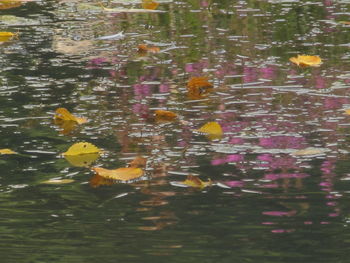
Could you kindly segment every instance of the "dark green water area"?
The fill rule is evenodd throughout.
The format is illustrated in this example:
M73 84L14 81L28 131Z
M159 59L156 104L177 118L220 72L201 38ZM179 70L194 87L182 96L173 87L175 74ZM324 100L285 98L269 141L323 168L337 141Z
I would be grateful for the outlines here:
M244 262L275 263L318 262L337 263L350 262L350 115L345 113L350 104L350 0L160 0L155 11L144 10L139 0L103 1L104 10L99 1L77 0L33 0L9 8L0 6L0 31L18 34L11 39L0 39L0 149L8 148L18 153L0 155L0 261L4 263L113 263L117 262L154 263L219 263ZM144 176L130 181L111 181L97 176L91 167L111 169L126 167L137 156L148 158ZM95 161L64 158L61 154L77 142L90 142L104 151ZM89 119L87 123L80 125L57 125L54 120L55 109L65 107L75 115ZM207 77L213 90L192 96L186 84L192 77ZM288 60L298 55L318 55L323 61L319 67L299 67ZM210 122L216 122L223 129L220 136L205 136L195 130ZM175 112L178 117L175 121L156 121L153 113L159 109ZM189 178L197 178L210 184L201 187L184 183ZM140 44L152 49L140 52Z

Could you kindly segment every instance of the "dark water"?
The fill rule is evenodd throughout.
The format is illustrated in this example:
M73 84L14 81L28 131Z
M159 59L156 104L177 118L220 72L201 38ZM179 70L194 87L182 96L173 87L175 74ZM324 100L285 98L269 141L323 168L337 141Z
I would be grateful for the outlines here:
M1 43L0 148L11 148L18 155L0 155L0 262L301 262L349 262L350 156L350 117L344 113L350 106L350 26L339 21L350 21L350 1L259 1L197 0L160 2L159 13L108 13L89 9L85 4L99 4L92 1L31 1L15 8L0 10L1 15L18 16L17 20L1 17L2 31L19 32L19 39ZM59 155L74 143L82 141L93 143L106 152L92 164L111 169L123 167L138 154L148 158L146 180L105 185L88 168L75 166ZM66 131L53 123L54 110L63 106L76 114L88 118L89 122ZM204 98L194 100L187 95L186 82L193 76L207 76L214 85L214 91ZM299 54L319 55L324 62L319 68L297 68L288 59ZM216 121L222 126L224 133L221 139L211 140L192 131L211 121ZM167 109L177 113L181 121L155 124L152 118L155 109ZM178 181L184 181L190 173L205 181L212 180L213 184L203 189L179 187ZM158 53L138 54L138 45L146 43L160 48ZM110 8L142 8L139 2L129 5L103 2ZM124 31L124 38L116 40L95 40L99 37L115 34ZM52 178L75 180L68 184L42 184ZM313 155L296 155L292 153L312 147L319 151Z

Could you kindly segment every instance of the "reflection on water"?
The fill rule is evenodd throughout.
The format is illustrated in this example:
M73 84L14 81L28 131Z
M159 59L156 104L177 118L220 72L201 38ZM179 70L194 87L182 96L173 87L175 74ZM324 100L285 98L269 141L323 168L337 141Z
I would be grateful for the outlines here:
M128 8L128 13L104 9L95 1L64 1L52 2L30 1L2 4L0 20L4 32L18 33L18 39L10 39L1 43L0 103L0 149L9 148L19 154L1 155L0 200L1 255L5 262L95 262L100 259L106 262L202 261L239 262L256 260L261 262L314 261L346 262L348 213L349 151L349 116L345 110L349 108L350 74L347 68L349 43L348 6L347 1L261 1L191 0L182 2L160 1L155 10L160 12L142 12L142 1L104 2L104 6L113 9ZM136 156L148 157L145 175L138 180L123 182L104 178L91 172L91 165L111 169L126 167ZM104 150L104 156L64 157L59 156L75 142L90 142ZM90 120L80 126L73 122L56 123L53 119L55 110L62 107ZM320 67L299 68L288 60L302 54L321 56L323 63ZM222 128L219 135L198 132L210 122ZM159 120L155 110L170 111L175 118Z

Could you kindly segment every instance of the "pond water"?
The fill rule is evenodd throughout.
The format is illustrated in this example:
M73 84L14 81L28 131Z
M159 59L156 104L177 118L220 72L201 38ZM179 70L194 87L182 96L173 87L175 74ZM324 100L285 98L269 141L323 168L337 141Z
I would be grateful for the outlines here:
M344 111L350 107L350 6L347 0L286 1L282 0L193 0L181 1L161 0L154 12L142 11L141 1L104 1L102 7L98 1L58 0L52 1L32 1L0 8L1 31L18 33L18 37L1 42L0 101L0 148L9 148L18 154L0 156L1 171L0 180L0 255L3 262L251 262L348 262L350 210L350 116ZM106 180L94 174L90 167L114 169L126 166L136 155L148 158L144 177L129 181ZM104 150L103 154L95 160L63 158L60 154L76 142L89 142ZM90 121L81 125L56 125L53 119L55 110L61 107ZM210 92L191 94L186 85L192 77L207 77L213 88ZM323 63L318 67L297 67L288 59L303 54L320 56ZM219 136L206 136L195 131L209 122L217 122L224 133ZM160 122L155 120L154 113L158 108L176 113L178 117L176 121ZM191 178L198 178L205 183L197 187ZM129 12L108 9L137 9ZM141 51L144 44L151 49ZM58 183L46 182L56 178Z

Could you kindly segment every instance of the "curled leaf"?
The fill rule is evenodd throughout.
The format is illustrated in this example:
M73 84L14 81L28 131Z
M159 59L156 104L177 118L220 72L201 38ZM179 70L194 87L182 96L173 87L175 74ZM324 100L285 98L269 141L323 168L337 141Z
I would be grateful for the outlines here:
M200 179L199 177L191 175L188 175L185 181L179 182L173 182L172 184L176 186L188 187L192 187L202 189L208 186L212 185L212 182L209 178L209 181L205 182Z
M143 170L140 168L126 167L128 168L120 168L112 170L107 169L99 167L95 167L91 169L96 172L99 176L109 179L125 181L132 180L141 177L143 174Z
M66 155L64 156L67 161L73 166L80 167L88 167L100 156L99 153L89 153L89 154L71 155Z
M155 113L155 120L158 121L172 121L176 119L177 118L177 114L170 111L162 110L156 110Z
M17 152L15 152L10 149L4 148L6 149L0 149L0 154L3 155L8 154L6 155L13 154L17 154Z
M67 151L62 154L65 156L77 155L88 154L97 153L101 153L102 151L94 145L90 143L84 142L80 142L72 145Z
M212 140L215 139L219 139L222 137L223 133L222 128L220 124L216 122L209 122L205 124L200 128L196 130L195 131L206 134L208 138Z
M317 67L321 65L322 61L320 57L318 56L300 55L296 56L298 57L293 57L289 59L291 62L299 66L300 67L309 67L307 66L313 67Z
M142 0L142 6L144 9L155 10L159 5L160 4L155 1L151 0Z
M41 182L41 184L66 184L74 182L74 180L72 179L51 179Z
M57 119L65 121L73 121L79 124L82 124L87 122L87 119L85 118L81 118L77 117L72 114L65 108L59 108L57 109L56 110L55 119Z

